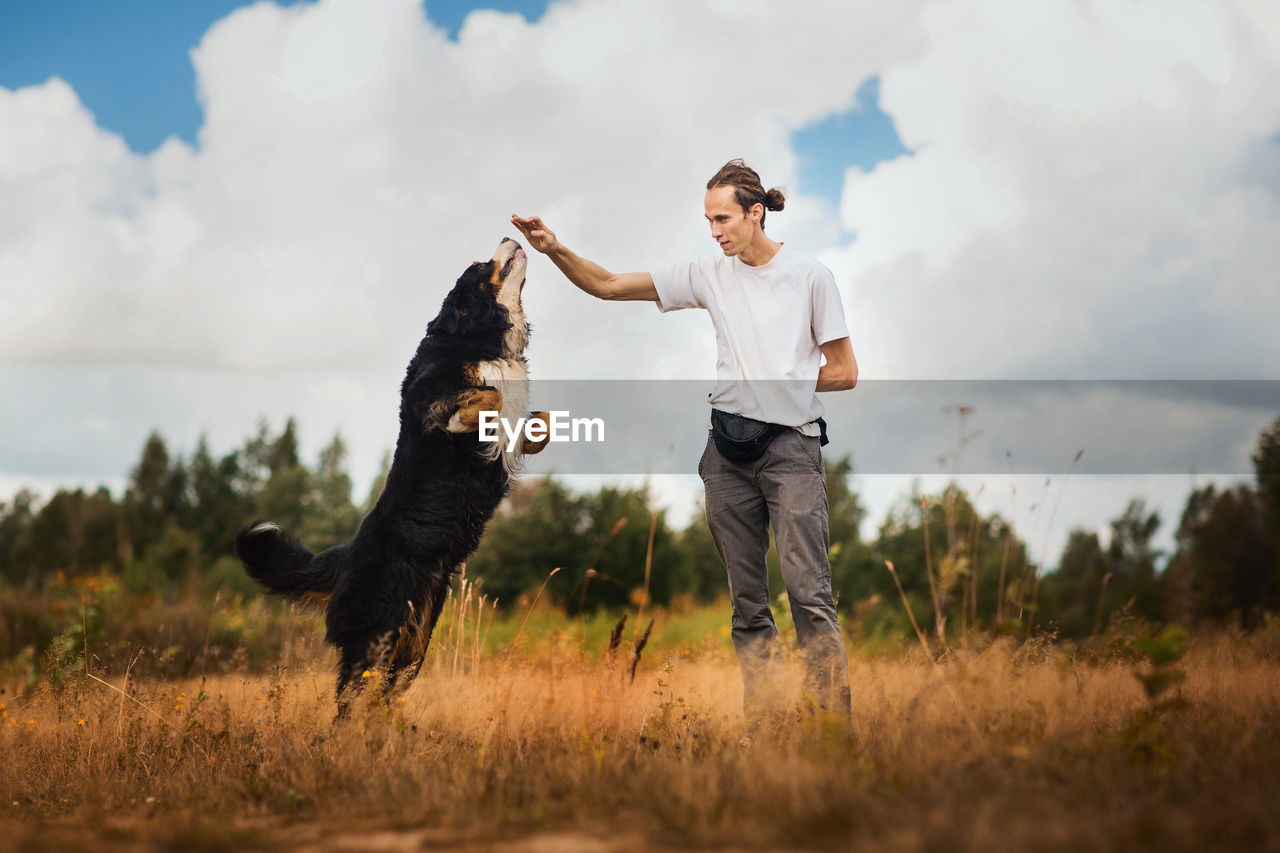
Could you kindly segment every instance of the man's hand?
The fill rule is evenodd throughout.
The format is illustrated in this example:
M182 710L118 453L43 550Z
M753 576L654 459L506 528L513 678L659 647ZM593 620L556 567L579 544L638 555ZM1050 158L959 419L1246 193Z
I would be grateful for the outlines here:
M636 300L659 301L650 273L627 273L616 275L593 262L578 256L560 243L553 232L545 226L538 216L523 218L513 214L510 220L524 235L531 247L541 253L547 255L572 283L585 292L600 299L611 300Z
M513 214L511 218L512 223L524 234L531 247L541 253L548 254L560 246L554 233L544 225L540 218L536 216L523 218Z

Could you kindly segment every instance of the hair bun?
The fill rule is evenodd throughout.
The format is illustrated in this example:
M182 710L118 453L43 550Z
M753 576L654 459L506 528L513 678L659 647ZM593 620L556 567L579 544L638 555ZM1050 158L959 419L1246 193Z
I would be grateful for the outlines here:
M765 196L765 200L764 204L767 210L772 211L780 211L784 209L785 203L785 195L782 189L776 187L768 190Z

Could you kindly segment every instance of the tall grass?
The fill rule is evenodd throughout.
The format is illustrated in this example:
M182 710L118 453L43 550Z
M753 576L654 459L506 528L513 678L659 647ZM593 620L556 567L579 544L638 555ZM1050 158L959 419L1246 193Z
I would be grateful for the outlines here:
M609 630L535 611L518 646L494 638L514 638L525 613L499 619L476 586L463 583L441 618L423 674L405 694L388 703L365 703L349 721L335 725L330 653L303 644L273 674L215 673L185 679L125 678L124 670L76 672L0 709L0 831L17 847L150 843L158 846L358 848L379 832L387 845L476 846L531 835L545 848L647 849L659 843L719 848L876 846L885 849L1209 849L1265 847L1279 837L1280 687L1275 636L1217 637L1188 641L1177 709L1161 712L1157 736L1134 726L1154 713L1141 676L1149 673L1137 643L1094 656L1044 640L972 642L935 662L920 648L851 657L854 714L848 724L805 713L798 672L788 669L793 712L781 726L742 744L741 687L727 638L702 647L681 640L726 619L722 606L675 614L662 610L633 683L630 653L607 655ZM684 620L697 628L661 631Z

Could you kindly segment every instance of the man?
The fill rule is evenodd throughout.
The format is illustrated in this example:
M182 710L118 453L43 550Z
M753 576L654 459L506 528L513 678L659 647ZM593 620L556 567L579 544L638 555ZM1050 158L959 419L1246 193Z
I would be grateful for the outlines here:
M615 274L567 249L537 217L511 217L533 248L544 254L580 289L603 300L653 300L663 312L696 306L709 311L717 336L717 381L709 401L714 409L783 427L753 462L726 459L711 435L698 468L705 487L707 520L718 552L726 568L733 608L732 634L744 681L744 709L752 722L764 721L779 711L778 680L772 671L781 650L769 603L766 557L771 522L797 634L806 662L806 688L825 711L849 717L850 703L846 656L832 597L828 550L827 501L820 447L826 437L822 406L814 392L852 389L858 372L834 276L823 264L765 236L765 210L782 211L786 199L778 188L765 191L757 173L736 159L722 167L707 184L704 213L723 256L695 260L659 272Z

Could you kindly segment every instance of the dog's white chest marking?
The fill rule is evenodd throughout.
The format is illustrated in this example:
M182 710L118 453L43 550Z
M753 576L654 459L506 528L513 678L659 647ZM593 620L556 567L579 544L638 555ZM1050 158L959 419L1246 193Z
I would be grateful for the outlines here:
M527 365L523 359L508 358L479 363L478 367L479 383L496 388L502 394L502 405L498 416L506 422L513 423L526 417L528 412L529 383ZM504 441L495 441L486 445L482 451L490 459L501 458L503 466L510 475L516 473L522 461L523 453L518 440L515 448L508 450Z
M500 416L512 422L527 415L529 384L527 366L522 360L510 359L502 359L479 363L478 370L480 384L494 387L501 393L503 399Z

